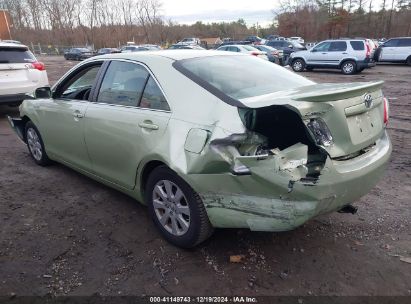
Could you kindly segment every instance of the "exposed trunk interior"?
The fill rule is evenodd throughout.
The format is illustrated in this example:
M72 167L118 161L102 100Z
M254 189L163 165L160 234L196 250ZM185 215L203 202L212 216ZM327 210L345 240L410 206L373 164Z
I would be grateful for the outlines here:
M255 109L240 109L240 115L247 129L267 137L268 142L265 148L269 150L277 148L283 150L295 144L300 143L308 146L307 165L309 172L308 176L314 177L318 175L324 164L327 156L325 152L323 151L315 144L301 118L297 113L284 106L273 106Z

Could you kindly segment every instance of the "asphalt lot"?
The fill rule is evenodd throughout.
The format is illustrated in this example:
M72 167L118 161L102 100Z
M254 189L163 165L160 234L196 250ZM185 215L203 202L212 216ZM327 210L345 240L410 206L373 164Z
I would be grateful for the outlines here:
M5 118L6 114L18 115L17 109L0 106L0 295L107 295L357 295L411 295L411 263L406 262L411 256L411 81L411 67L396 65L380 65L359 75L343 76L337 71L315 71L302 74L317 82L341 82L385 80L384 92L391 100L389 131L393 144L393 154L385 176L369 194L353 204L359 207L357 215L335 213L317 218L294 231L279 233L260 233L234 229L219 230L205 243L190 251L178 249L165 242L151 223L145 208L130 198L58 164L45 168L37 166L31 159L26 148L9 127ZM43 58L52 83L74 64L58 57ZM229 256L243 254L243 263L229 263Z

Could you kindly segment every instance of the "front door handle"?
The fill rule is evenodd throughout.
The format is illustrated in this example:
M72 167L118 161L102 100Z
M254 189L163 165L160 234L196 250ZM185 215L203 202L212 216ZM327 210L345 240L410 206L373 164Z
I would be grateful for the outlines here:
M344 55L349 53L346 52L341 53L344 54Z
M154 130L158 130L159 128L159 126L152 123L152 121L143 121L143 122L138 124L139 126L140 127L146 129Z
M73 112L73 116L77 118L83 118L84 116L85 115L80 112L81 111L76 110Z

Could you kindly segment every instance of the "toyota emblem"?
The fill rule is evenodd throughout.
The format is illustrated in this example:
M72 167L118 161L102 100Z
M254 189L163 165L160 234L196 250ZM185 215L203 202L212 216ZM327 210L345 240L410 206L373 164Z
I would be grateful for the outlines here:
M364 95L364 103L367 108L370 108L371 107L373 103L373 99L371 95L371 94L368 93Z

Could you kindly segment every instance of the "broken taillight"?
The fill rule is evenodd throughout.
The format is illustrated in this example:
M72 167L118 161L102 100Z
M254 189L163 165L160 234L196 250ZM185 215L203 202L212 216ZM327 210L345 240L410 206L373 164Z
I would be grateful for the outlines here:
M384 115L383 120L386 127L388 125L389 115L389 103L387 98L385 97L383 98L384 104Z
M320 118L315 118L310 120L307 124L307 126L313 134L315 138L317 144L325 146L329 146L333 143L333 139L332 135L325 122Z

